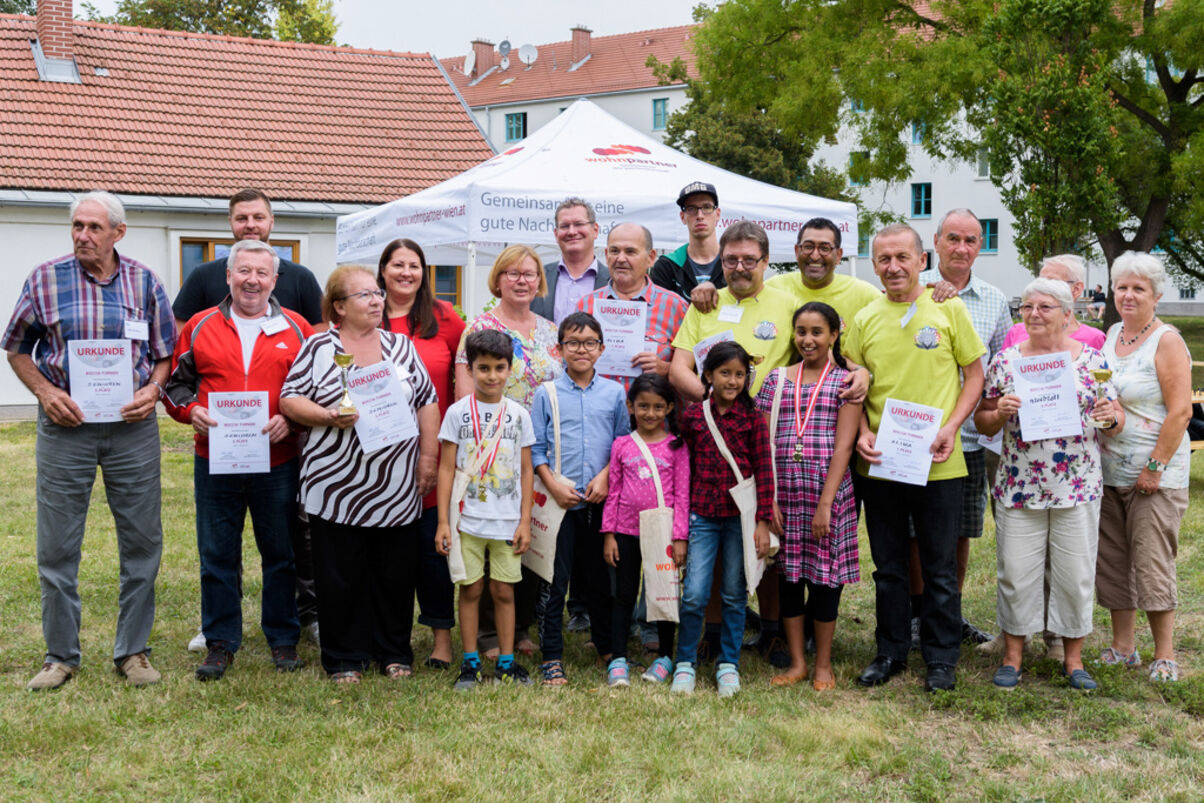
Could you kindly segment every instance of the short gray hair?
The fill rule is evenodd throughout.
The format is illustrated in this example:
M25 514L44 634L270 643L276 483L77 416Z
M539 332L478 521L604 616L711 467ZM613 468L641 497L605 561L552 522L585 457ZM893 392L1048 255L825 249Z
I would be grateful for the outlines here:
M1058 302L1064 312L1071 312L1073 308L1073 299L1065 282L1051 279L1037 278L1032 281L1024 288L1021 298L1022 302L1028 301L1032 295L1044 295L1052 298Z
M879 237L908 233L912 235L916 249L917 255L923 255L925 251L922 240L918 232L914 228L907 224L903 223L891 223L884 227L875 234L871 241L871 255L873 252L873 247Z
M1150 282L1152 290L1155 296L1160 296L1166 279L1166 271L1162 261L1146 252L1126 251L1115 260L1111 268L1111 286L1114 291L1119 277L1131 276L1144 279Z
M592 205L583 199L578 197L569 197L559 203L554 212L554 220L558 225L560 212L575 207L581 207L585 209L588 222L595 224L597 223L596 213Z
M245 252L266 251L272 255L272 260L273 274L277 273L280 262L280 258L278 254L272 246L265 242L257 240L242 240L233 244L230 249L227 259L227 266L233 265L236 255Z
M120 200L110 192L104 191L92 191L80 196L71 203L69 209L69 216L72 221L78 209L84 202L93 201L99 203L105 208L110 226L114 228L125 223L126 219L124 207Z
M1042 269L1047 266L1055 264L1065 267L1069 272L1071 276L1071 281L1076 283L1085 284L1086 276L1086 262L1081 256L1074 254L1066 253L1045 258L1042 263Z
M936 236L939 237L948 218L955 215L959 215L971 217L976 221L980 220L971 209L962 207L949 210L941 217L936 230ZM981 221L979 225L981 229Z

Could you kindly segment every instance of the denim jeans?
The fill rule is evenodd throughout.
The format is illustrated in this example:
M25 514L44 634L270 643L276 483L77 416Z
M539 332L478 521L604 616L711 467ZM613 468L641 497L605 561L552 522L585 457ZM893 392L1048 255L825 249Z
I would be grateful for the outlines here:
M689 538L678 633L677 662L696 663L698 645L702 632L704 615L710 596L715 563L718 558L722 563L721 575L722 624L719 663L738 664L743 636L747 595L743 564L743 544L740 516L710 517L690 513Z
M300 628L295 595L295 567L290 529L295 513L298 484L298 461L294 459L273 467L269 473L210 475L208 459L198 456L194 460L194 493L196 505L197 536L201 573L202 630L209 644L222 641L232 653L238 650L242 640L242 616L239 581L244 523L248 509L262 565L263 579L261 626L269 646L295 646L299 639Z

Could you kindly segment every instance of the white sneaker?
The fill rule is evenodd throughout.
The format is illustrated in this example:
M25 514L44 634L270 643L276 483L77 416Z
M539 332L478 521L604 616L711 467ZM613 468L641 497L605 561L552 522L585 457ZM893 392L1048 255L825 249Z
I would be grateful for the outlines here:
M729 663L719 663L717 669L716 675L718 696L722 698L732 697L740 691L740 684L739 673L736 665Z
M670 689L671 693L687 694L691 694L695 691L696 673L692 664L687 662L677 663Z
M207 651L207 640L203 632L198 628L197 634L192 638L188 644L188 651L202 653Z

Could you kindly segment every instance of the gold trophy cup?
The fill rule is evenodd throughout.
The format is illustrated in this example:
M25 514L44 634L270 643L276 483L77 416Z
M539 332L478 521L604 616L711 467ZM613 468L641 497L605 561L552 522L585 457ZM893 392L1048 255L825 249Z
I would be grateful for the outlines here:
M1094 369L1090 371L1093 378L1096 382L1096 398L1101 399L1105 397L1103 391L1103 384L1109 380L1112 375L1112 371L1108 369ZM1105 428L1110 426L1110 422L1105 422L1091 417L1089 424L1096 428Z
M349 416L356 415L358 411L351 398L349 388L348 369L353 364L354 358L352 354L336 353L333 358L336 365L341 369L341 382L343 389L343 395L338 406L338 415L343 416Z

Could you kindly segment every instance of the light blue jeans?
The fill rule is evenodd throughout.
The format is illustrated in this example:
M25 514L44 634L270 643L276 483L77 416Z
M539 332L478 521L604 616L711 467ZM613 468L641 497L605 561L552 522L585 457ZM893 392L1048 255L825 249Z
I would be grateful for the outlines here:
M745 623L747 596L743 564L743 546L740 516L709 517L691 513L687 557L680 614L679 637L676 662L696 663L698 645L702 632L705 612L710 596L715 563L718 558L722 562L721 575L722 625L719 663L738 665Z

